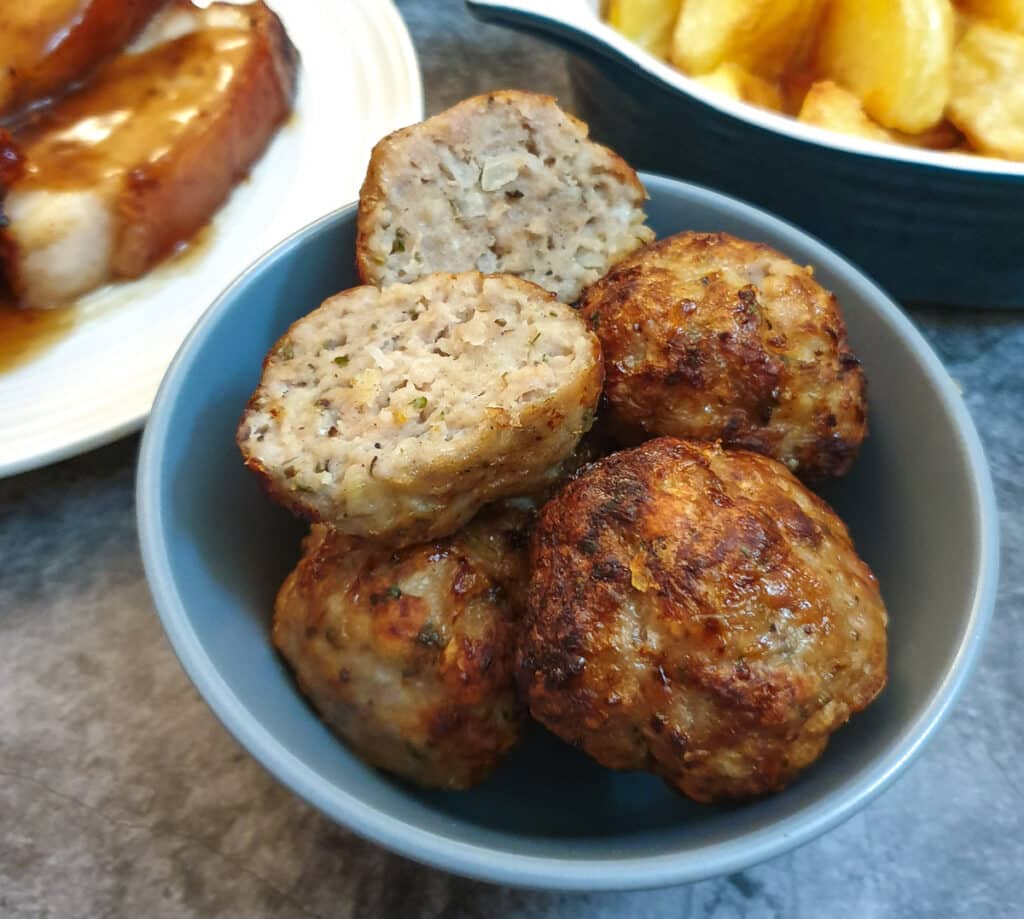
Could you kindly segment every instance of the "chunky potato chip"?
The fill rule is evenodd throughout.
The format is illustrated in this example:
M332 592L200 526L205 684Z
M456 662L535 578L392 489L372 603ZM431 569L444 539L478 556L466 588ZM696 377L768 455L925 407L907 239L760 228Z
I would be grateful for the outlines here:
M799 121L842 133L877 140L888 141L892 140L891 134L867 116L859 99L856 95L831 81L821 81L813 84L805 97L798 116Z
M1024 35L978 22L969 28L955 49L952 66L952 91L948 110L950 119L967 137L973 146L983 153L1024 161Z
M672 61L690 74L707 74L727 60L738 64L750 71L771 78L778 77L799 55L822 7L822 0L684 0L673 36Z
M1024 0L957 0L959 7L968 13L1010 30L1024 32Z
M944 120L926 131L914 134L907 134L899 132L892 132L895 139L901 143L926 149L941 150L951 150L965 146L965 136L951 122Z
M950 0L832 0L824 21L818 53L818 63L822 72L854 92L861 100L867 114L885 127L911 133L926 131L941 120L950 92L950 63L954 38L954 15Z
M652 54L662 58L669 57L673 31L679 12L681 0L610 0L607 11L608 22L617 30Z
M609 22L627 37L693 75L701 83L736 100L794 115L804 122L851 135L937 150L973 149L980 153L1024 160L1024 0L606 0L605 9Z
M777 111L781 111L783 107L782 93L777 85L751 73L739 65L732 62L726 62L707 74L696 77L699 82L716 91L740 101Z

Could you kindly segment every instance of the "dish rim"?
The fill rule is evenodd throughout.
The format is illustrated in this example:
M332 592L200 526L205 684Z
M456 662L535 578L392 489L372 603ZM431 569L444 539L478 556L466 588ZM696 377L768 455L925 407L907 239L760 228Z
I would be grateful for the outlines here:
M956 174L1024 181L1024 163L980 154L927 149L849 135L801 122L793 117L729 98L681 72L622 35L596 15L586 0L571 0L553 4L548 0L465 0L467 7L481 20L532 31L570 43L627 66L656 83L697 101L720 113L767 131L838 152L950 171Z
M136 496L141 555L154 603L180 663L206 702L235 739L283 785L338 823L369 840L419 862L477 880L535 889L601 891L647 888L692 882L738 871L792 850L844 822L876 797L913 762L944 721L974 669L994 609L998 579L1000 535L994 489L981 441L959 391L929 344L899 307L857 268L808 233L761 209L710 189L655 174L641 173L642 182L654 192L669 185L692 199L740 213L754 222L803 239L815 253L814 258L848 275L860 296L874 304L879 320L913 352L947 416L952 419L968 470L979 537L975 552L976 585L961 638L951 664L920 714L905 726L887 751L855 778L788 817L757 830L695 851L614 858L531 856L453 839L382 813L327 780L287 750L232 692L199 640L178 591L167 547L160 496L162 460L170 433L168 417L191 376L201 346L225 315L238 290L255 274L268 271L311 238L355 214L356 204L340 208L291 235L243 271L202 315L181 346L161 383L140 449Z

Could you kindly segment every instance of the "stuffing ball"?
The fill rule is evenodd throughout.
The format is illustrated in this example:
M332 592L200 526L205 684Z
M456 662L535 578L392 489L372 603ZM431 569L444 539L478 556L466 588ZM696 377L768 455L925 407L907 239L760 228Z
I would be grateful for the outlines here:
M265 360L262 378L239 426L237 440L246 462L276 500L296 512L345 533L400 546L446 537L464 525L488 502L545 488L554 468L570 457L593 420L603 381L600 344L575 311L535 285L514 277L471 273L431 275L412 284L355 288L338 294L292 325Z
M727 447L749 449L776 458L806 480L842 475L851 467L866 432L865 378L849 347L845 325L836 298L815 281L811 272L766 245L738 239L727 234L686 232L655 242L625 259L586 292L580 308L601 340L606 366L605 395L612 420L632 442L663 435L722 442Z
M457 535L396 551L339 534L320 524L313 527L300 562L282 586L276 604L272 640L292 668L302 690L327 723L358 756L376 766L423 786L463 789L483 781L519 739L525 714L515 695L513 659L532 509L512 502L488 508Z
M394 132L375 145L360 194L356 259L361 278L367 284L382 285L412 281L431 272L478 270L487 274L509 273L536 283L567 303L576 301L584 287L600 278L611 265L653 238L642 207L647 195L634 170L612 151L588 139L588 126L561 110L551 96L519 91L500 91L470 98L423 122Z
M856 553L846 528L833 511L776 461L748 451L726 451L716 445L661 438L590 465L542 509L532 538L530 583L517 663L521 691L534 717L563 739L579 747L608 768L651 770L688 797L707 802L754 796L781 789L823 752L830 734L879 695L886 682L886 612L875 577Z

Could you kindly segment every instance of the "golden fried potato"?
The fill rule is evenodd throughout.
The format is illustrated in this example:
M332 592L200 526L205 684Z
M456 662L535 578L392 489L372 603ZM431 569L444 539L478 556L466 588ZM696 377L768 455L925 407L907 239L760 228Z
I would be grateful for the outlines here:
M783 111L783 97L779 86L750 72L734 62L725 62L709 73L694 78L707 87L737 100L775 111Z
M978 22L969 28L957 46L953 58L952 92L948 110L950 119L981 153L1024 161L1024 36Z
M799 121L838 132L870 139L885 141L893 140L891 134L867 116L859 99L856 95L830 80L815 82L805 97L798 116Z
M819 71L853 91L861 100L868 115L885 127L911 133L925 131L940 122L950 93L950 62L954 39L954 16L950 0L833 0L826 13L818 49Z
M608 22L617 30L652 54L663 59L669 56L672 40L672 35L682 0L610 0L607 11Z
M589 466L542 510L532 540L530 581L517 661L519 685L535 719L609 768L651 770L684 794L704 802L744 797L779 790L822 753L831 734L876 697L886 683L886 611L874 575L858 556L841 519L779 464L760 455L663 437Z
M957 4L964 12L1007 29L1024 32L1024 0L957 0Z
M804 100L812 85L820 81L813 68L813 59L808 66L794 68L783 75L780 79L779 84L782 92L785 112L794 117L798 116Z
M708 73L728 59L766 77L777 77L790 66L803 48L822 7L822 0L684 0L673 36L672 62L687 72L696 75Z
M798 114L800 121L845 134L934 150L952 150L964 144L964 136L951 122L944 120L926 131L914 134L886 130L867 116L858 97L834 82L826 80L815 82L805 95Z

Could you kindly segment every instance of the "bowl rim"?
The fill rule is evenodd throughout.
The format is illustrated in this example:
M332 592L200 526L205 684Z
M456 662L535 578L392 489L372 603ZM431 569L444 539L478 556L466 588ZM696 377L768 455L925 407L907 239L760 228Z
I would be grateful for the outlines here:
M994 489L983 447L959 391L930 346L906 315L862 272L809 234L761 209L712 190L659 175L641 173L642 180L653 193L670 187L694 200L736 212L753 223L809 243L816 263L826 262L849 277L861 297L874 304L879 320L914 352L946 414L952 418L968 468L979 537L975 555L976 585L962 636L951 665L917 717L905 726L887 751L851 781L770 826L694 851L617 858L533 856L461 841L417 827L383 813L327 781L282 745L231 691L201 644L179 594L166 542L161 501L162 461L170 434L169 417L196 362L200 347L229 310L239 290L254 276L271 269L308 240L355 216L355 203L334 211L288 237L242 272L205 312L177 353L162 382L141 444L136 492L137 518L144 569L158 614L182 666L210 708L237 741L280 782L335 821L363 837L413 860L478 880L537 889L593 891L647 888L690 882L738 871L796 848L845 821L883 791L914 760L945 719L974 668L994 607L998 580L999 528Z
M983 154L922 148L849 135L801 122L791 116L732 99L676 69L622 35L598 16L588 0L566 0L560 4L546 0L465 0L467 6L479 19L535 32L565 41L627 66L656 83L697 101L727 116L794 140L849 154L933 168L959 174L983 176L992 179L1024 180L1024 163Z

